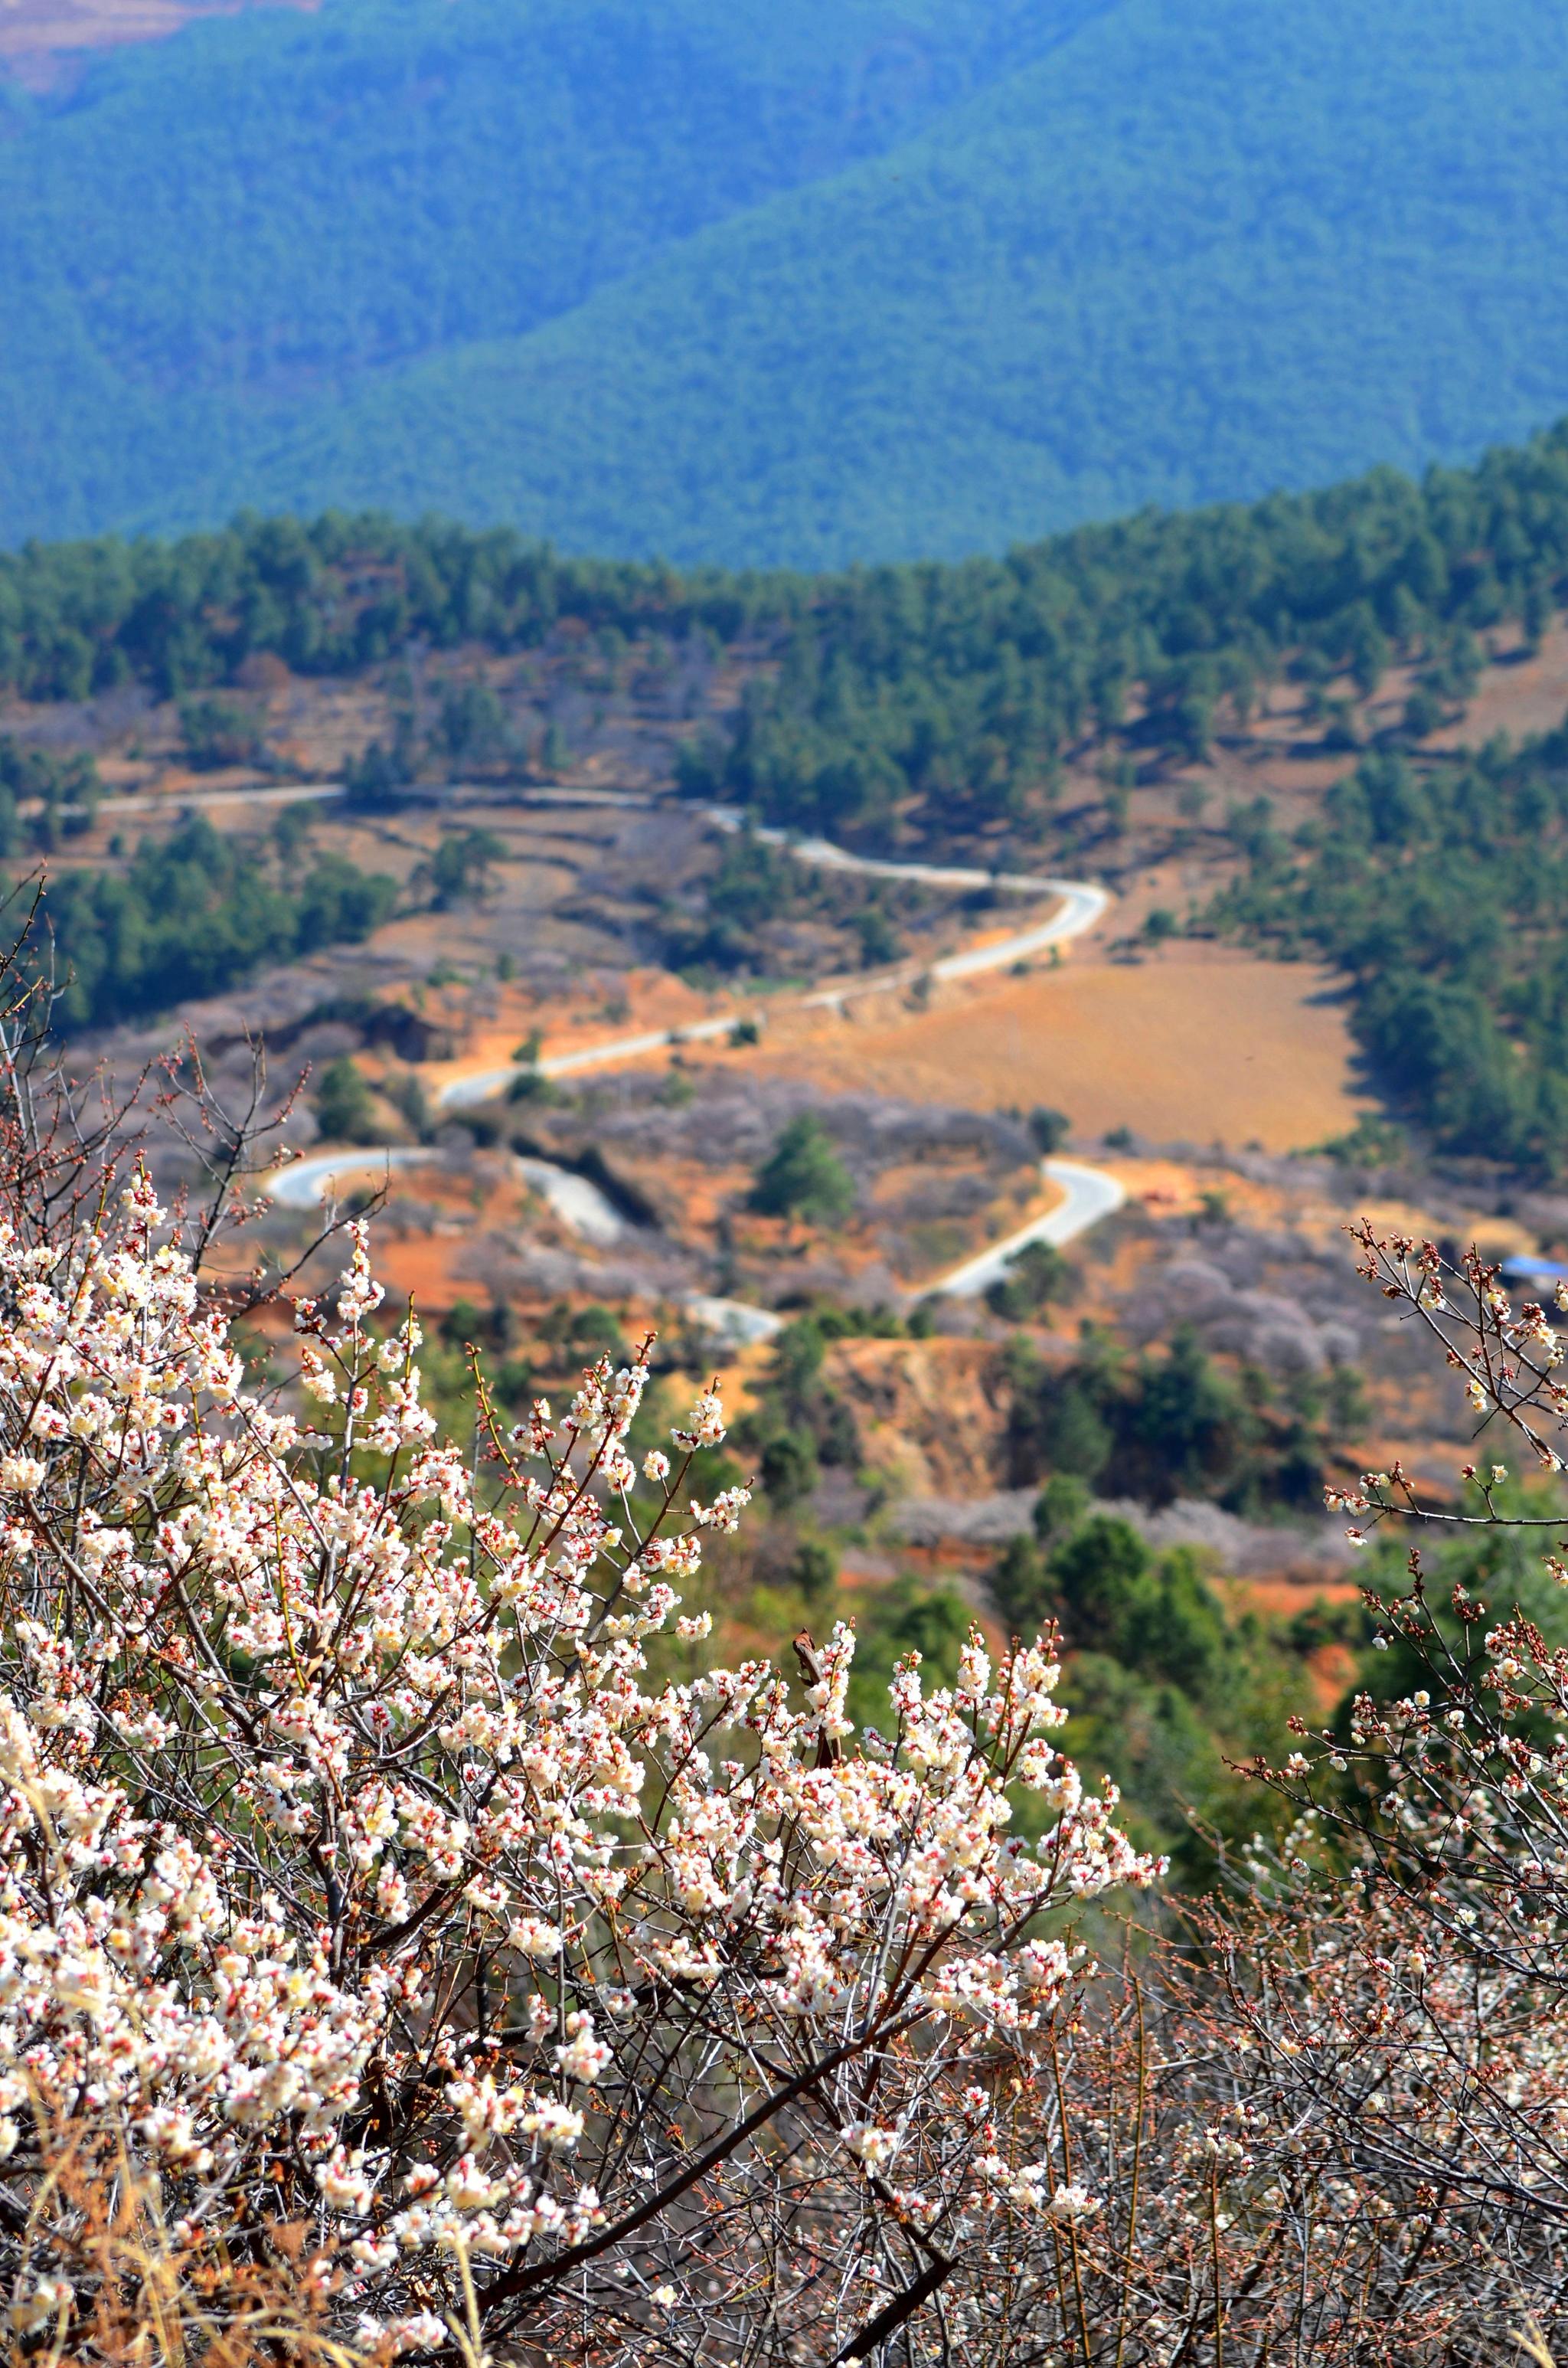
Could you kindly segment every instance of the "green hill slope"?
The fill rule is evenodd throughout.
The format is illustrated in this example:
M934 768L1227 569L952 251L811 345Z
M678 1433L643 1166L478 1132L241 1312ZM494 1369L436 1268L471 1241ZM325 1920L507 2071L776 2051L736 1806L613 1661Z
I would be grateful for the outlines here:
M249 481L268 502L378 498L506 515L575 547L656 548L678 558L832 564L858 555L953 554L1152 501L1177 504L1323 482L1373 459L1412 465L1526 429L1568 399L1568 290L1553 260L1568 230L1568 177L1561 138L1568 71L1554 8L1525 6L1500 45L1492 13L1468 0L1392 0L1373 17L1348 0L1261 13L1243 0L1131 0L892 154L707 230L531 336L436 359L381 383L341 413L316 416L258 461Z
M64 113L15 106L18 136L0 143L0 215L18 228L0 301L0 534L208 523L243 502L290 509L362 502L513 521L574 549L658 550L685 562L817 564L982 549L1143 503L1187 503L1324 482L1379 459L1415 466L1523 433L1568 404L1568 292L1557 261L1568 238L1568 54L1551 0L1521 0L1503 21L1481 0L1306 0L1290 12L1224 0L1020 0L1020 6L676 0L656 16L632 1L331 0L316 18L241 17L99 70Z
M99 62L63 104L0 87L0 537L82 530L152 510L188 516L194 500L231 507L250 452L289 422L330 423L365 381L425 356L537 328L613 280L634 286L656 256L704 226L879 151L1076 23L1100 0L330 0L314 17L268 12L193 26L173 40ZM480 481L460 506L495 506Z

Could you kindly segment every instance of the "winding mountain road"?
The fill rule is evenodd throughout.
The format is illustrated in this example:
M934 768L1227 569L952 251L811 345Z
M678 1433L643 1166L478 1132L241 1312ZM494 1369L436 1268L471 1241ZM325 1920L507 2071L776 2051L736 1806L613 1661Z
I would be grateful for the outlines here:
M1010 965L1083 935L1097 924L1112 900L1098 885L1040 875L882 860L858 855L826 840L764 827L756 836L815 867L1055 901L1052 913L1027 928L927 962L904 963L799 996L796 1008L841 1008L849 998L897 987L925 974L942 979L968 978ZM1113 1177L1079 1162L1047 1158L1041 1173L1063 1192L1058 1205L955 1269L930 1287L935 1294L960 1298L979 1296L1001 1277L1009 1261L1034 1241L1062 1247L1122 1205L1125 1190ZM341 1179L418 1165L433 1155L418 1147L329 1152L299 1162L268 1179L266 1190L281 1206L316 1206ZM711 1042L727 1036L743 1014L738 1011L666 1030L623 1036L539 1060L540 1074L553 1078L620 1064L685 1042ZM565 1221L586 1238L603 1244L627 1231L625 1220L596 1186L552 1163L529 1158L519 1165ZM690 1308L738 1338L764 1338L783 1326L771 1311L698 1294ZM510 1062L450 1082L438 1096L438 1107L454 1110L484 1102L518 1073ZM656 802L634 792L534 792L540 801L653 806ZM738 833L744 818L732 808L704 809L719 829Z
M949 1272L932 1288L940 1294L952 1297L979 1296L1003 1277L1006 1268L1024 1248L1036 1242L1061 1247L1122 1206L1127 1194L1119 1180L1105 1172L1077 1162L1051 1158L1041 1162L1044 1176L1062 1189L1063 1197L1055 1208Z
M340 1149L301 1160L267 1178L264 1190L278 1205L301 1210L318 1206L331 1195L332 1188L348 1177L390 1177L392 1172L438 1164L442 1154L424 1144ZM607 1247L634 1230L595 1183L551 1161L531 1156L514 1156L515 1171L545 1199L574 1232L597 1246Z
M1096 925L1112 900L1099 886L1040 875L888 861L859 855L820 837L802 837L765 826L755 834L763 844L778 847L810 866L943 886L1054 899L1055 910L1023 930L928 962L909 962L812 991L795 1000L797 1009L840 1008L851 999L912 984L923 974L940 980L973 977L1012 964L1080 936ZM551 1078L643 1056L679 1042L712 1042L726 1037L743 1013L737 1011L666 1030L646 1031L540 1060L540 1073ZM466 1108L488 1099L517 1072L510 1063L453 1082L442 1090L443 1108ZM737 833L744 820L735 809L715 806L700 810L722 831ZM600 792L595 803L653 805L656 802L631 792ZM541 792L553 803L566 803L569 792Z

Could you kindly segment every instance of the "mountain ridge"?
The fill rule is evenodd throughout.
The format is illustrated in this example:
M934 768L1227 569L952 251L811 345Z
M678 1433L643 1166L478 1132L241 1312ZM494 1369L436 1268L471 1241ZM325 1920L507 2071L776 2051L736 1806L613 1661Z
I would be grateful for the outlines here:
M27 215L17 158L91 163L112 120L132 171L144 131L177 85L186 125L157 169L209 196L196 255L160 279L137 261L170 212L162 183L95 245L93 176L84 168L23 237L0 373L0 535L205 526L245 504L278 511L371 504L517 524L562 545L725 564L817 565L984 550L1146 504L1189 505L1329 482L1381 460L1409 469L1525 435L1568 403L1568 310L1551 260L1568 234L1568 185L1557 136L1568 80L1547 0L1526 0L1502 36L1477 0L1392 0L1373 22L1341 0L1262 21L1239 0L1024 0L1013 8L726 8L691 0L654 19L630 0L591 9L329 0L319 15L206 20L156 53L98 70L73 114L37 109L0 154L0 205ZM285 57L302 90L220 156L210 132L247 59L277 108ZM509 182L486 184L487 161L521 131L513 74L542 60ZM108 291L59 268L50 240L111 264ZM355 157L366 195L334 231ZM224 258L254 248L248 283Z

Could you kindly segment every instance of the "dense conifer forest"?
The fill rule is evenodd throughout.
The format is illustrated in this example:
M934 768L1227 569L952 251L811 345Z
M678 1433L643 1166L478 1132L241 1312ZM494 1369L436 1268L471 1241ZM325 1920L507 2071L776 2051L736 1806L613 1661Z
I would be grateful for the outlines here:
M500 650L537 645L565 617L635 635L706 630L723 643L765 643L780 662L777 680L756 689L734 752L690 761L692 782L737 791L778 821L866 825L912 794L942 808L956 795L989 817L1006 813L1043 781L1067 745L1095 719L1116 723L1136 685L1150 747L1200 751L1217 700L1243 698L1294 664L1346 668L1372 685L1400 650L1428 649L1434 663L1463 669L1468 637L1506 620L1544 621L1568 564L1568 425L1465 470L1432 469L1418 484L1383 469L1328 491L1083 528L990 559L863 568L826 575L727 572L567 558L514 533L330 512L312 522L244 517L225 530L167 541L108 538L0 553L0 687L28 700L73 700L133 679L169 698L233 680L248 655L272 651L302 674L348 673L398 653L415 636L447 648L472 639Z
M196 816L163 840L143 838L124 873L62 871L49 880L30 931L40 960L50 959L61 989L55 1017L62 1030L107 1025L165 1009L186 998L221 992L266 964L287 962L334 942L362 939L392 911L396 891L390 877L364 873L334 854L317 854L302 871L289 864L278 848L258 849L223 836Z
M326 0L317 10L240 10L91 62L44 89L0 75L0 204L9 258L0 298L0 542L129 527L212 526L240 500L291 513L375 502L549 531L569 546L746 565L962 554L1156 501L1172 507L1324 484L1377 461L1463 461L1551 417L1563 400L1568 333L1557 262L1568 227L1560 160L1565 73L1559 12L1544 0L1517 0L1504 39L1483 0L1319 0L1265 18L1241 0Z

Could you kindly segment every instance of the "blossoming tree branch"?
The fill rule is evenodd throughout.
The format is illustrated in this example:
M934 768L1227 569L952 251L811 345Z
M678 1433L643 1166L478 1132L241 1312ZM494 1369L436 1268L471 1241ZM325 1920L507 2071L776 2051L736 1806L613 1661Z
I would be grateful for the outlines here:
M704 1487L725 1420L716 1391L650 1446L643 1359L590 1367L571 1404L504 1425L476 1372L474 1438L443 1440L421 1394L418 1323L384 1308L364 1225L346 1229L343 1272L312 1299L216 1256L256 1144L252 1113L225 1119L188 1060L153 1097L212 1188L201 1208L161 1205L126 1105L100 1110L51 1069L46 1030L0 1012L0 2356L7 2362L571 2364L571 2368L1434 2368L1560 2357L1568 2270L1568 1655L1517 1601L1484 1602L1472 1545L1568 1577L1556 1498L1522 1495L1490 1453L1431 1506L1396 1467L1339 1497L1359 1529L1413 1520L1472 1554L1439 1589L1417 1551L1399 1588L1376 1538L1366 1599L1370 1682L1278 1765L1256 1763L1260 1832L1205 1902L1148 1902L1160 1873L1062 1753L1057 1640L967 1643L951 1686L900 1664L875 1728L850 1725L851 1631L796 1638L791 1663L703 1667L702 1553L744 1514L747 1491ZM1540 1306L1514 1310L1491 1268L1364 1233L1364 1266L1459 1370L1479 1429L1510 1428L1551 1489L1562 1471L1562 1337ZM248 1376L233 1319L266 1296L289 1305L295 1352L279 1384ZM1106 1964L1091 1965L1076 1935L1091 1916Z
M490 1419L482 1458L440 1437L421 1398L417 1321L383 1325L363 1225L335 1291L295 1306L303 1411L249 1388L235 1339L143 1171L128 1167L59 1230L0 1222L0 2130L14 2327L49 2331L91 2310L93 2273L71 2211L27 2216L65 2131L114 2178L153 2180L161 2220L192 2257L261 2258L281 2226L307 2232L300 2273L345 2341L381 2359L517 2346L514 2357L691 2358L692 2328L722 2328L724 2356L756 2356L759 2329L821 2360L861 2356L928 2305L1001 2219L1067 2226L1095 2199L997 2126L1006 2076L1037 2050L1076 1976L1059 1911L1155 1876L1058 1749L1057 1656L1048 1639L990 1658L976 1633L953 1686L926 1691L915 1656L897 1671L881 1730L856 1736L845 1713L853 1634L802 1646L804 1696L766 1661L653 1683L649 1640L705 1633L680 1607L709 1534L735 1526L747 1492L692 1493L725 1425L716 1393L637 1467L627 1449L647 1369L600 1361L562 1414L542 1402L509 1434ZM1013 1837L1012 1801L1039 1802L1038 1841Z

